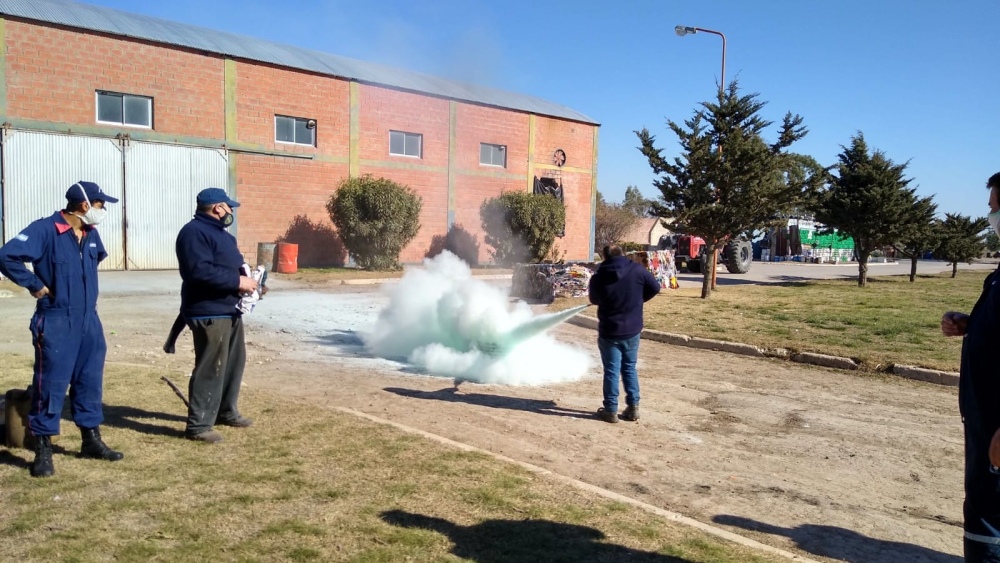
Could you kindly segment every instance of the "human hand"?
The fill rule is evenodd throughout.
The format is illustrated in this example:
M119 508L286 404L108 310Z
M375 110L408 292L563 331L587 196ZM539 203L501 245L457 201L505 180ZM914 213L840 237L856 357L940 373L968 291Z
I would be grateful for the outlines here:
M1000 467L1000 429L993 436L989 448L989 455L990 463L996 467Z
M946 312L943 316L941 322L941 327L942 333L946 336L962 336L966 334L969 319L969 315L956 312Z
M50 290L47 286L43 286L41 289L36 292L31 293L32 296L37 299L40 299L51 294Z
M239 293L250 293L257 289L257 283L252 278L244 276L240 276L239 285Z

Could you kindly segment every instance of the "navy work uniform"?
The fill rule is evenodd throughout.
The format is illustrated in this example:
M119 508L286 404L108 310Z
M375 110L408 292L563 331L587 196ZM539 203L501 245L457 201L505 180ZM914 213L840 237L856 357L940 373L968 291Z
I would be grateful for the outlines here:
M960 407L965 429L965 483L966 495L964 507L966 561L1000 561L1000 469L992 466L989 457L989 445L994 434L1000 427L1000 407L996 404L1000 393L1000 356L997 352L997 344L1000 340L1000 268L985 279L983 291L970 316L963 342L959 394Z
M107 348L102 325L97 313L98 283L98 264L108 256L102 241L93 225L82 222L82 236L78 239L61 211L35 221L0 248L0 270L15 283L35 294L47 286L49 293L38 299L30 324L35 356L32 397L29 413L29 429L36 440L59 434L61 413L68 387L73 419L84 435L83 456L114 460L121 459L121 454L109 450L100 439L98 428L103 421L102 395L104 362ZM117 202L115 198L102 193L96 183L78 182L67 193L68 202L94 201ZM24 264L32 263L33 273Z
M215 425L244 428L252 425L252 421L238 412L238 401L246 359L244 325L240 308L243 258L236 240L226 229L234 220L232 211L241 205L220 188L205 188L197 196L198 213L179 232L176 241L176 250L182 282L181 293L181 313L192 333L195 352L195 366L189 384L189 412L185 437L194 440L215 443L223 439L221 434L214 430Z

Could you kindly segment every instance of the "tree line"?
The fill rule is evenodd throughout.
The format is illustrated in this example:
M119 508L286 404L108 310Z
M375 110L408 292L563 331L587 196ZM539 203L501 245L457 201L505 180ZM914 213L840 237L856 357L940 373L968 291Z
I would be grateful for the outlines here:
M940 219L932 196L920 197L906 173L908 162L895 162L882 151L869 147L862 132L857 132L842 149L835 164L823 166L812 157L792 151L791 147L809 133L801 116L786 112L771 142L763 135L775 124L761 115L766 103L755 93L742 93L736 80L720 90L716 100L703 102L686 121L666 121L681 147L678 155L669 159L646 127L636 132L642 151L655 175L654 185L661 195L650 203L648 213L673 221L670 229L704 238L709 256L730 237L754 234L786 222L789 216L811 216L825 227L820 234L836 233L853 239L859 267L858 286L867 286L868 261L874 251L890 246L911 260L910 282L915 280L917 258L929 251L953 264L953 277L959 261L970 261L983 253L987 219L948 213ZM708 299L713 288L707 271L703 282L702 297ZM989 241L1000 251L1000 238ZM625 211L625 204L611 204L621 211Z

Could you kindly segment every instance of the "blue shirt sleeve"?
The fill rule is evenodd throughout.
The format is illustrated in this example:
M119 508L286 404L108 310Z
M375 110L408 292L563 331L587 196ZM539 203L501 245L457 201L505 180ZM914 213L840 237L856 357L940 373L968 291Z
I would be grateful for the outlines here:
M601 288L596 284L598 276L596 272L591 278L589 282L588 290L589 300L591 304L599 306L602 297L602 293Z
M48 245L47 243L46 222L36 221L31 224L0 248L0 271L18 285L25 288L33 294L44 287L42 280L25 266L26 262L35 263L41 259Z
M240 272L232 268L219 265L214 261L213 242L201 232L192 229L182 231L176 243L181 275L184 280L227 291L237 292L239 288Z
M645 275L643 279L643 302L648 301L657 295L661 290L660 284L653 274L649 272L646 268L641 268Z
M98 232L94 230L93 235L96 239L98 254L97 259L98 263L103 262L108 256L102 240Z

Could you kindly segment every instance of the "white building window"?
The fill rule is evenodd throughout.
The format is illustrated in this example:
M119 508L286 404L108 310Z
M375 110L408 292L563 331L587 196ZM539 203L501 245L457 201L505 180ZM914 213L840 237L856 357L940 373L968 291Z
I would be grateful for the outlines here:
M153 120L152 98L143 96L101 91L96 91L97 123L122 125L147 128L152 128Z
M418 158L422 158L422 135L420 134L396 131L390 131L390 155L406 156Z
M301 118L275 115L275 140L278 142L312 146L316 145L315 131L316 125L316 120Z
M486 143L481 143L480 160L480 164L489 166L506 167L506 146Z

